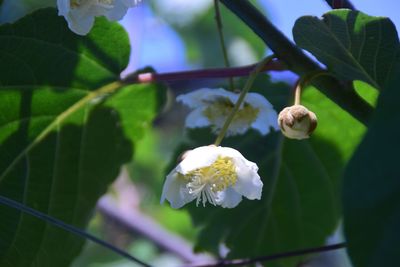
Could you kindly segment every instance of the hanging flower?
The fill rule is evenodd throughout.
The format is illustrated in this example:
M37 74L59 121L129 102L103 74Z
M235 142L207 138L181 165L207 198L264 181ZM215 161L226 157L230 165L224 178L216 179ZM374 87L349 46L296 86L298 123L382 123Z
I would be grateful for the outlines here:
M226 147L219 147L212 145L195 148L185 153L182 160L175 169L170 172L167 177L164 185L161 200L161 204L167 199L173 208L179 208L191 201L196 200L196 206L201 202L204 206L208 202L214 205L219 205L225 208L232 208L238 205L243 196L252 200L261 198L263 184L257 172L258 168L256 164L245 159L241 153L234 149Z
M203 88L190 93L181 95L177 97L177 101L181 102L194 110L187 116L185 124L187 128L194 128L211 126L213 131L217 133L220 131L227 117L228 117L239 97L239 94L228 91L221 88L215 89ZM275 130L279 129L277 122L277 114L270 102L260 94L256 93L248 93L230 125L226 135L231 136L245 133L250 128L256 129L263 135L269 134L271 127Z
M114 21L121 20L126 13L128 8L135 6L140 0L57 0L57 6L59 11L59 15L64 16L68 23L69 28L74 32L80 35L85 35L89 32L93 25L96 16L106 16L109 20Z

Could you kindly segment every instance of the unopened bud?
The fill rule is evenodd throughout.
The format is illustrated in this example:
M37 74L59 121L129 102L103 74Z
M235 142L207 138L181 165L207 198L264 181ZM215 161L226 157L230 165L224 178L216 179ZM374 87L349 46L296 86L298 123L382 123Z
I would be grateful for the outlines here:
M309 138L311 134L315 129L317 125L317 118L315 114L303 106L301 105L292 105L294 106L284 108L280 113L278 117L278 123L281 129L283 134L287 137L293 139L300 139L298 140Z

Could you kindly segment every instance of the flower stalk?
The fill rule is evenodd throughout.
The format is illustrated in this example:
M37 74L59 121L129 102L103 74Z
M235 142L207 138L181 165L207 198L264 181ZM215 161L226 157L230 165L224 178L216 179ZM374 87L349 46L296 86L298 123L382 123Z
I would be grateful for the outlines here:
M258 63L254 69L250 74L249 78L248 78L244 87L240 94L238 99L233 108L232 111L227 118L221 130L214 143L217 147L218 146L220 145L225 135L228 130L229 126L237 113L244 100L246 95L250 89L254 82L258 74L268 62L270 62L274 57L274 55L273 55L266 58L259 63Z

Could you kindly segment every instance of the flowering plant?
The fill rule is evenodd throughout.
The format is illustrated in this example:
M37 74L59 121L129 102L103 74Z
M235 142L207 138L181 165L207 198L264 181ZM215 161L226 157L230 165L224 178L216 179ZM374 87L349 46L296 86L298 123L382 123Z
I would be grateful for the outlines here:
M0 267L29 266L52 267L131 264L103 253L102 246L141 266L192 265L222 266L255 265L273 259L272 266L332 265L326 257L315 253L345 247L354 267L398 266L398 237L400 190L398 163L400 124L397 103L400 80L399 40L394 24L389 18L369 16L355 9L348 0L325 1L334 9L321 17L305 16L298 19L291 32L281 32L265 15L264 6L286 5L282 0L255 6L248 0L187 1L183 0L0 0ZM290 8L299 11L307 4L312 1L292 1ZM116 225L124 225L124 239L116 229ZM195 255L191 248L207 251L206 255ZM164 262L164 249L175 257ZM84 246L85 239L95 242L98 246ZM132 256L129 252L142 251L144 246L147 252ZM137 242L136 234L151 242ZM389 2L379 1L381 11ZM188 151L176 162L176 157L183 151ZM183 241L175 235L180 235L190 241ZM351 264L339 260L342 267ZM338 224L343 221L343 234Z
M193 109L186 119L185 126L189 128L194 128L211 126L214 133L218 133L221 129L225 121L232 110L239 97L238 93L231 92L221 88L203 88L190 93L177 96L177 101L182 103ZM228 136L243 134L250 128L253 128L260 132L260 134L265 135L269 133L271 128L275 130L279 129L277 122L277 114L270 102L261 95L257 93L248 93L230 125L226 134Z
M189 202L196 200L197 206L201 201L204 207L207 202L214 205L219 205L225 208L233 208L238 205L244 195L249 199L261 199L261 195L263 184L257 172L258 168L256 164L247 160L235 149L224 147L218 147L211 145L196 148L185 153L184 159L168 174L163 190L161 201L168 200L173 208L179 208Z

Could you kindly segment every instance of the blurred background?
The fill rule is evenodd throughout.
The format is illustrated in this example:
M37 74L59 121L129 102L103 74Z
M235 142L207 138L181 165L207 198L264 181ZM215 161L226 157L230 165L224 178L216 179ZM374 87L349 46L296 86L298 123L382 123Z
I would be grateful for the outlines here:
M169 83L169 99L163 113L154 123L154 127L147 132L142 140L137 144L133 161L123 170L107 196L101 199L89 227L90 231L117 246L125 249L137 257L155 266L180 266L185 262L206 262L212 260L212 256L205 254L193 254L192 249L197 232L185 210L173 210L166 204L160 205L160 199L163 182L177 146L186 138L183 126L186 109L177 105L174 101L176 95L196 88L228 85L226 80L195 80ZM132 8L120 23L125 27L129 34L132 46L130 63L123 75L151 65L157 72L168 72L225 66L218 37L212 0L158 0L148 1L144 0L136 8ZM221 5L223 27L229 59L232 66L240 66L254 63L270 52L254 33L241 23ZM280 1L264 0L252 2L258 6L286 36L292 39L291 29L296 19L304 15L320 16L331 9L324 0L304 1L288 0ZM84 250L73 266L105 267L109 266L118 267L135 265L88 241ZM400 22L397 0L383 0L379 2L368 0L352 0L355 7L370 15L390 17L398 29ZM349 266L343 250L324 254L303 266ZM288 72L272 73L272 79L293 83L296 77ZM326 241L333 243L340 241L340 234L336 234ZM225 249L221 247L222 257Z

